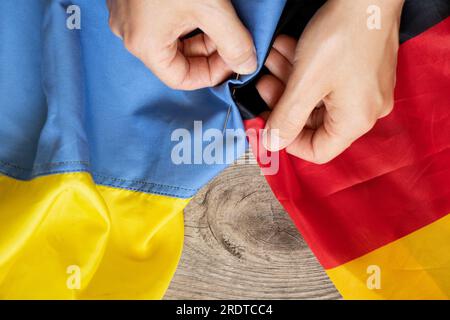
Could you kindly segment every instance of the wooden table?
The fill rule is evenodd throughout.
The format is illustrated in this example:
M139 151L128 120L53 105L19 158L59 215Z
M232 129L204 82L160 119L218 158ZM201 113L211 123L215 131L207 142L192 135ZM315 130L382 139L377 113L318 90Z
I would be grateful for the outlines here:
M340 296L311 252L284 210L272 193L253 158L247 154L245 160L232 166L206 186L191 202L185 211L185 241L183 253L178 269L164 299L339 299Z

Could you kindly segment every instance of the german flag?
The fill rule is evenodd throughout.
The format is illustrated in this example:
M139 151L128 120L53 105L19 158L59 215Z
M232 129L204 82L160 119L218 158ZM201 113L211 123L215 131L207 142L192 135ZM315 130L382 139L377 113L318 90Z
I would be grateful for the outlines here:
M311 164L289 155L283 151L279 153L280 169L276 175L267 175L267 179L278 199L289 213L309 245L344 298L357 299L450 299L450 165L450 2L445 1L406 1L402 18L400 47L394 110L391 115L379 121L373 130L357 141L339 157L325 165ZM305 24L321 4L304 1L288 3L289 8L283 17L279 32L298 36L301 31L298 27L299 16ZM236 97L247 118L245 124L247 128L260 129L264 128L264 120L251 116L265 109L253 86L240 89Z

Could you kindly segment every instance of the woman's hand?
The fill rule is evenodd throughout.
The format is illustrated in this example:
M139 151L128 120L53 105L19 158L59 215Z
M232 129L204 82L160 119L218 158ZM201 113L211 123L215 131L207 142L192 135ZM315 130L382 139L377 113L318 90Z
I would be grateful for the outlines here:
M107 4L110 11L110 26L113 32L123 40L127 49L141 60L157 76L170 87L178 89L189 90L213 86L225 80L233 71L240 74L248 74L254 72L257 67L257 60L252 38L250 34L239 19L230 1L223 0L108 0ZM197 29L201 29L204 33L185 40L179 40L185 35Z
M277 145L269 139L271 134L267 135L267 148L273 152L287 147L287 152L303 159L316 163L326 163L345 150L353 142L372 128L378 119L387 115L392 110L398 48L399 44L399 24L403 0L328 0L312 19L302 35L292 59L293 65L289 79L283 86L284 92L277 102L267 122L266 129L279 136ZM377 5L381 10L381 29L370 29L367 24L368 15L367 10L372 5ZM315 126L306 125L312 116ZM278 72L286 73L287 69Z

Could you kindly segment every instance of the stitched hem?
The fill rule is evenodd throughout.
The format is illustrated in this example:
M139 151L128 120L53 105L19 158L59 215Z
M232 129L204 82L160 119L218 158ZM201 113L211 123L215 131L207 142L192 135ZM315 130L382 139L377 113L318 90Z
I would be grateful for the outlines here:
M0 160L0 174L19 180L28 181L38 177L56 174L83 172L89 173L93 178L96 184L106 186L133 191L179 198L190 198L198 192L198 189L167 185L144 180L128 179L113 177L103 174L96 173L89 170L89 162L85 161L67 161L33 166L36 170L32 170Z

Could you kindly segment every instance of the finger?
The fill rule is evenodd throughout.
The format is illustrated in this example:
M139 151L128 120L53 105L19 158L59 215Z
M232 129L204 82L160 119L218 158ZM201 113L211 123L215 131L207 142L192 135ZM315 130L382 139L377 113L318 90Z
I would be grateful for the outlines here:
M305 128L313 129L317 129L321 126L323 125L324 118L326 111L325 107L316 107L312 112L305 125Z
M257 61L256 52L251 35L242 23L236 13L230 1L221 1L215 6L209 6L197 11L199 22L199 26L212 40L215 44L219 53L222 58L235 73L242 74L250 74L256 71L257 67Z
M106 0L106 4L109 11L111 12L112 8L113 10L113 5L112 0Z
M183 52L179 48L183 49L182 42L178 40L165 46L160 45L167 42L170 37L160 33L160 39L155 38L148 42L148 37L144 37L134 34L130 36L125 32L124 42L127 49L136 56L163 82L173 89L186 90L194 90L202 88L214 86L223 81L232 74L231 70L223 60L216 52L208 56L202 56L186 57ZM195 50L191 47L197 47L199 41L195 41L188 50Z
M325 126L321 126L317 130L306 128L304 128L297 138L285 149L290 154L307 161L318 164L323 164L331 160L347 148L352 143L348 140L336 135L331 135L325 128Z
M353 125L350 123L347 125L333 121L329 113L325 113L323 125L316 130L305 128L293 142L287 148L288 153L305 160L311 162L318 164L323 164L332 160L344 151L356 140L370 130L373 125Z
M326 95L327 91L327 87L322 83L314 81L315 76L302 76L302 68L297 68L289 80L284 93L275 107L266 124L266 131L270 133L265 141L266 143L265 147L271 151L278 151L288 146L298 135L304 127L311 113L315 107ZM273 142L270 137L276 137Z
M214 86L222 82L232 74L232 70L228 67L222 58L217 54L215 43L204 33L182 41L182 51L189 63L199 62L203 63L202 60L192 59L190 58L199 57L207 57L208 61L208 68L209 76L205 79L210 83L196 83L201 75L195 74L197 67L191 65L189 70L192 74L187 74L185 81L182 85L182 89L186 90L198 88ZM203 72L202 67L198 67L199 72Z
M213 54L216 50L215 44L207 35L202 33L190 38L183 40L182 43L183 48L182 49L183 53L186 57L193 56L209 56Z
M111 22L111 18L109 23L111 32L118 38L121 40L123 40L123 36L122 35L123 33L121 29L118 25Z
M261 118L265 121L267 121L268 117L270 116L270 112L268 111L265 111L261 112L258 116Z
M186 57L179 52L167 72L168 76L176 77L173 73L182 70L183 77L180 82L180 78L167 80L175 85L171 86L176 89L189 90L194 90L202 88L214 86L222 82L229 77L232 73L231 69L226 64L217 52L208 57Z
M232 71L218 54L214 43L206 34L202 33L181 42L182 44L182 51L188 62L191 63L189 70L192 73L187 75L184 84L182 84L182 88L186 90L198 88L215 86L216 85L223 81L232 74ZM195 70L199 70L199 72L204 72L201 66L197 68L196 66L191 64L199 61L203 64L203 60L197 59L191 59L191 57L207 57L208 61L208 70L209 76L205 79L210 83L196 83L201 75L195 74Z
M121 25L116 21L118 20L113 18L114 16L113 12L115 11L116 2L115 1L107 0L107 5L109 13L109 18L108 22L111 32L117 37L122 40L123 40L123 36L122 35L123 31Z
M286 35L279 35L276 39L273 45L274 50L275 49L288 60L291 65L293 65L294 64L297 41L296 39Z
M265 64L269 71L283 83L285 84L287 83L292 72L293 67L291 63L279 52L275 49L272 49L270 52Z
M273 108L279 100L283 93L285 88L284 84L279 79L272 75L263 75L256 85L256 89L257 89L261 97L270 109L274 109Z

